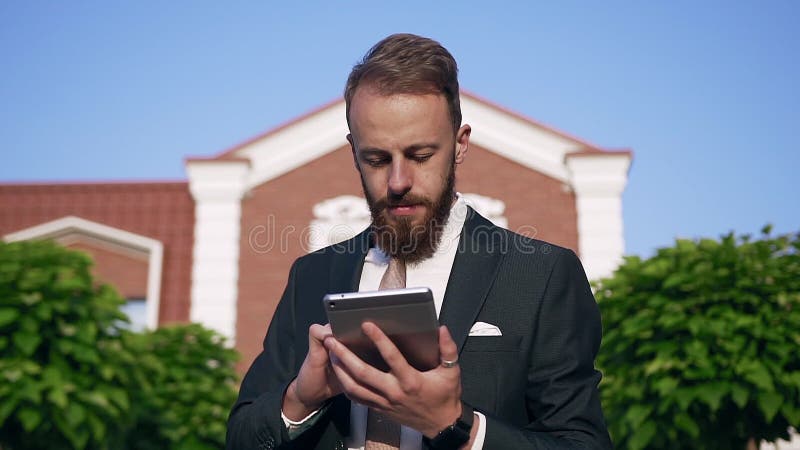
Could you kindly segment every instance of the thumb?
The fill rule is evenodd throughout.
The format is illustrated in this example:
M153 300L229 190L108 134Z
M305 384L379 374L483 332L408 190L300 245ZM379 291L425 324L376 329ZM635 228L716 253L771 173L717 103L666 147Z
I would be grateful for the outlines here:
M326 337L332 336L330 326L326 325L312 324L309 328L309 354L323 354L327 355L327 350L325 350L323 343Z

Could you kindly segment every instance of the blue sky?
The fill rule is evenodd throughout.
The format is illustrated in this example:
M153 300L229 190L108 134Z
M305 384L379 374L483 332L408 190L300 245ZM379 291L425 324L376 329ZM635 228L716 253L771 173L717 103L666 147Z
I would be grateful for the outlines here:
M185 179L183 157L212 155L340 96L348 70L374 42L393 32L413 32L438 39L458 58L462 87L527 116L606 148L632 148L635 157L624 199L626 253L645 255L679 237L715 236L731 231L755 233L768 222L779 232L798 231L800 223L796 177L800 163L800 2L552 2L388 2L221 2L215 1L61 2L0 1L0 155L0 182Z

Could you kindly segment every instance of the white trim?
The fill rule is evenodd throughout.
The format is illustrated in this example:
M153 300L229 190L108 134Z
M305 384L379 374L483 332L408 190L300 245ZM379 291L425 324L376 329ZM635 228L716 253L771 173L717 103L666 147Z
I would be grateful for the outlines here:
M476 211L495 225L504 228L508 228L508 221L504 214L506 206L504 201L475 193L458 193L464 200L466 204L470 206Z
M154 329L158 326L163 255L163 244L158 240L74 216L67 216L56 220L4 235L4 240L9 242L38 239L69 240L74 234L85 235L90 238L108 242L113 245L146 253L148 257L147 295L146 302L147 328ZM110 247L105 247L112 251Z
M599 154L595 155L584 155L567 158L566 163L571 175L571 184L575 193L580 257L585 267L588 279L593 280L610 276L622 261L624 246L622 207L622 193L627 182L627 175L630 164L630 156L626 154Z
M471 142L503 157L562 182L569 182L569 173L563 163L566 154L585 150L585 146L506 112L466 95L461 95L462 123L471 125L472 131L470 138Z
M361 197L352 195L343 195L330 198L316 204L312 207L313 218L310 223L310 231L308 235L308 251L312 252L322 248L351 238L366 228L371 222L370 212L365 199Z
M244 160L190 161L186 165L190 190L195 202L195 218L192 275L190 320L204 325L217 331L226 337L228 345L235 345L240 241L241 200L246 190L246 180L250 172L249 164Z
M345 137L349 132L345 117L345 102L341 101L330 106L248 145L235 152L237 157L247 158L251 161L252 169L247 179L246 187L250 189L321 157L328 153L348 144Z
M86 245L124 256L133 259L139 260L145 262L149 262L149 252L141 249L119 244L105 239L96 238L84 233L73 233L61 235L56 239L59 244L68 247L72 246L76 244L81 245Z
M544 127L532 123L462 93L461 102L463 123L472 125L471 142L504 157L563 182L569 182L570 174L564 164L564 159L567 154L585 150L585 145L560 135ZM234 157L250 159L251 170L247 177L246 188L251 189L348 144L345 137L349 132L345 117L345 102L340 101L248 144L233 152Z

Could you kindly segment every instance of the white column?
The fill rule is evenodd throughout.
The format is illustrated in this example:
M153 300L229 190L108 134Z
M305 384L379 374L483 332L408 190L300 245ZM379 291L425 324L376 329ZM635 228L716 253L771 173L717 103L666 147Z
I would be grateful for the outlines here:
M624 243L622 209L622 194L627 181L627 175L631 160L630 153L605 153L601 154L583 153L567 155L566 162L570 172L572 189L575 193L578 224L579 246L580 258L590 280L610 276L622 261L624 250Z
M233 346L236 336L236 316L237 312L241 206L241 200L245 192L245 185L249 170L249 161L238 159L234 160L188 160L186 165L191 193L195 201L195 218L190 319L218 331L229 339L228 344Z

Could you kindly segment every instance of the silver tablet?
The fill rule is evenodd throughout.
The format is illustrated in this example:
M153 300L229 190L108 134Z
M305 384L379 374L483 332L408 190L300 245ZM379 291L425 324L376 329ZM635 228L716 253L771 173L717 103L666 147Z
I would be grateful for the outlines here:
M322 299L334 336L364 361L383 371L388 371L388 367L372 342L361 330L361 324L367 321L374 323L390 338L412 366L421 371L433 369L439 364L438 323L432 294L429 288L407 288L365 292L329 294Z

